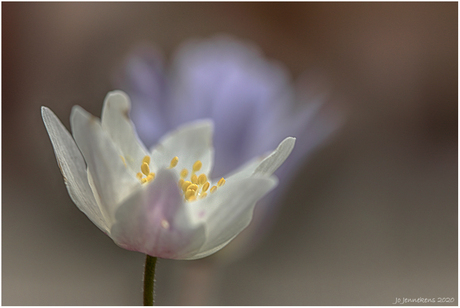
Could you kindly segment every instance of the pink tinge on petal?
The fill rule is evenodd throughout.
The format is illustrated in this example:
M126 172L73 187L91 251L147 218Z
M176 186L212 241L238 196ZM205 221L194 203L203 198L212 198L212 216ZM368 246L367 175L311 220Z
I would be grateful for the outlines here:
M125 201L116 212L116 221L111 230L111 238L121 247L130 250L144 253L153 256L170 259L180 259L188 257L200 248L204 234L203 228L195 228L190 225L185 214L183 198L179 191L173 172L168 170L160 170L154 181L148 184Z
M198 217L201 218L205 217L206 214L205 210L201 210L198 214Z

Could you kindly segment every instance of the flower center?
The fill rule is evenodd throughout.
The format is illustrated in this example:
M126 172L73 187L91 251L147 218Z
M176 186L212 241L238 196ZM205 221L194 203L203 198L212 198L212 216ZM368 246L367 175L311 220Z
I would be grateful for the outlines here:
M198 174L198 173L202 166L202 161L197 160L193 165L190 172L185 168L180 171L180 178L178 182L178 185L182 192L185 200L190 202L207 197L208 192L213 193L220 187L225 184L225 179L221 178L214 186L210 187L211 185L207 177L204 173ZM138 172L136 176L142 184L149 183L155 179L155 173L151 172L149 167L150 161L150 156L145 156L142 161L141 167L140 168L141 172ZM178 165L179 158L176 156L171 160L169 170L174 168ZM123 157L121 156L123 162L125 162Z
M188 169L185 168L181 170L180 174L180 178L178 182L178 187L182 190L185 200L191 202L199 199L206 198L208 189L212 193L216 191L218 187L222 186L225 182L225 178L221 178L217 184L217 186L212 186L210 189L210 183L206 175L202 173L198 175L198 171L201 169L202 165L201 161L197 160L193 165L191 169L190 177L188 177L189 173Z

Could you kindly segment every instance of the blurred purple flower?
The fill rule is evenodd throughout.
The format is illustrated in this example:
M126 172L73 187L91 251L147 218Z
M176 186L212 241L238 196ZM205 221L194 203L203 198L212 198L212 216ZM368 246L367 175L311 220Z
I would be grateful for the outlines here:
M116 86L128 93L132 101L131 117L137 128L140 139L148 146L155 144L162 135L183 123L202 118L213 118L215 125L214 145L216 159L212 177L219 177L239 167L253 157L262 155L275 148L280 140L289 135L297 137L297 145L285 163L276 173L280 180L280 184L270 196L261 200L256 208L253 222L247 233L251 233L247 240L263 232L271 223L276 207L277 199L310 153L338 127L341 117L335 112L324 108L324 100L319 97L309 102L304 84L298 84L300 90L296 91L291 84L286 71L280 64L264 59L255 46L226 37L217 37L212 39L201 41L190 41L183 45L173 58L172 67L169 71L164 71L162 60L157 51L150 47L142 47L129 56L122 72L117 76Z

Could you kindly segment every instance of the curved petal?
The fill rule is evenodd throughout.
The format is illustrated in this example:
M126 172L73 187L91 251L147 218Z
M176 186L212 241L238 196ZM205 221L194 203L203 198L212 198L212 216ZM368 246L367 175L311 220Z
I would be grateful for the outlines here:
M226 179L228 181L237 181L244 178L254 175L262 175L269 176L284 162L291 152L294 146L296 138L289 137L284 139L273 152L254 158L245 164L233 173L227 176Z
M296 138L291 137L287 137L281 142L275 151L271 153L268 157L264 159L254 171L254 175L261 175L270 176L275 170L279 168L282 163L284 162L291 152L294 147Z
M225 177L226 181L230 180L231 181L237 181L244 178L250 177L265 158L269 156L270 152L269 152L264 155L261 155L252 159L244 164L239 168Z
M192 204L195 212L195 216L200 220L205 222L206 230L206 241L199 251L192 259L202 258L215 252L222 247L248 226L252 218L255 203L262 197L276 186L277 182L276 177L259 177L255 176L235 181L227 181L225 185L217 189L217 191L207 197Z
M185 259L195 255L204 242L205 235L203 224L195 224L190 221L187 207L191 204L184 204L183 198L177 187L177 178L172 170L160 170L154 181L147 185L127 199L120 207L116 214L116 221L111 230L111 237L120 247L134 251L138 251L153 256L171 259Z
M155 164L159 168L168 168L173 157L177 156L179 159L176 169L180 171L185 168L190 171L194 163L199 160L203 163L199 173L204 173L208 175L212 167L214 156L214 151L212 145L213 122L209 120L199 120L181 126L177 129L162 138L152 151L152 158Z
M131 106L128 96L122 91L113 91L108 93L105 99L102 112L101 123L102 127L121 151L127 165L135 172L139 172L143 157L149 154L142 143L140 142L132 122L129 117L129 114Z
M114 218L114 213L119 203L141 185L134 175L124 164L120 157L121 153L116 147L113 142L101 126L98 118L94 117L77 105L72 109L71 118L71 125L74 138L88 165L88 171L93 179L94 187L93 192L97 194L96 199L100 201L101 205L101 209L105 216L110 221L107 221L109 228Z
M294 169L311 155L311 153L318 149L320 145L325 144L329 138L334 134L343 123L343 115L333 108L333 106L328 106L320 102L314 102L296 111L296 117L290 117L292 120L291 127L284 129L283 135L297 135L296 146L291 153L281 169L275 173L281 179L288 179L289 176L295 174Z
M41 111L43 120L53 146L57 161L65 182L68 191L71 198L80 210L98 227L104 232L108 234L108 228L103 215L93 195L91 188L88 183L85 163L82 155L70 134L67 130L51 110L46 107L42 107Z

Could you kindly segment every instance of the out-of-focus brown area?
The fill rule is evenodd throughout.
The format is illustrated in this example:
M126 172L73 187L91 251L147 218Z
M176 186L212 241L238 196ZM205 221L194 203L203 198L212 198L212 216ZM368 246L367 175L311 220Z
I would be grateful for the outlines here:
M71 105L78 104L99 117L105 94L112 89L111 76L136 44L148 41L164 51L167 60L184 40L224 33L257 43L267 57L285 64L295 78L309 71L314 82L321 84L315 77L320 75L331 91L329 100L346 113L347 121L335 138L310 158L285 197L274 229L251 255L220 270L210 303L217 305L391 305L398 298L454 298L457 305L457 222L457 115L458 50L457 3L135 3L2 3L2 91L2 169L2 296L4 305L141 305L141 284L144 255L119 248L79 211L68 196L40 115L40 105L49 106L68 128ZM181 270L189 264L184 261L159 260L157 280L157 305L187 303L178 282ZM200 277L198 266L192 276Z

